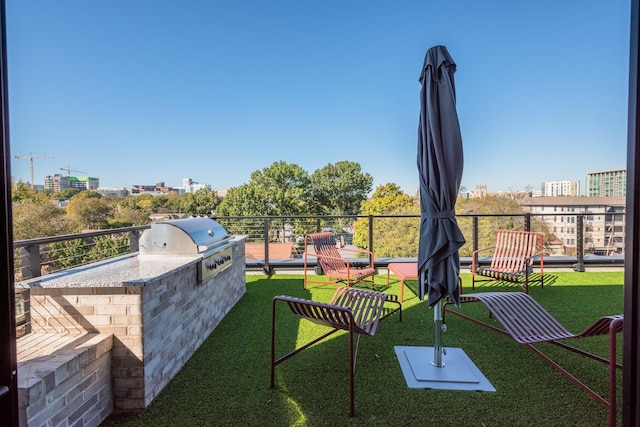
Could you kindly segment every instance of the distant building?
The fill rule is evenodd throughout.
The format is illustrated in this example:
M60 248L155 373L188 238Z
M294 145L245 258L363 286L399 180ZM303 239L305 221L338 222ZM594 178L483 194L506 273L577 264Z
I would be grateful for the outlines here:
M552 255L572 255L576 253L578 243L577 214L584 214L583 246L585 252L600 255L611 255L624 253L625 247L625 220L624 216L626 201L625 197L537 197L520 200L520 205L527 211L533 214L543 214L539 217L548 225L549 230L562 244L560 248L561 252Z
M46 176L44 188L46 190L51 190L54 192L59 192L68 188L76 188L82 190L96 190L99 186L99 179L92 177L85 177L65 176L58 174L51 176Z
M471 198L479 198L488 196L487 186L486 184L484 185L476 185L476 190L474 191L469 192L468 197Z
M133 185L130 190L132 195L149 194L153 196L174 194L178 195L180 190L174 188L165 186L165 182L159 182L154 185Z
M587 197L626 197L626 178L627 176L625 167L620 169L612 169L588 172L587 175Z
M576 180L569 181L561 181L543 182L541 188L542 186L542 197L548 197L569 196L576 197L581 195L580 190L580 181Z
M202 184L197 182L193 182L191 178L184 178L183 180L183 184L184 192L187 193L194 193L197 191L201 189L206 189L211 190L211 185L207 184Z
M124 187L101 187L97 189L98 190L96 191L105 196L125 196L129 194L129 191Z

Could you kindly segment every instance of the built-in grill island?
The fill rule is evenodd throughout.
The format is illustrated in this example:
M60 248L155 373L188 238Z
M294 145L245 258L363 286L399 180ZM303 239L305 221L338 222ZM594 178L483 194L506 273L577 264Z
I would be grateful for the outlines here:
M198 284L231 267L233 260L233 250L234 240L219 223L207 217L195 217L195 218L172 220L152 224L151 228L143 232L140 242L140 255L172 255L201 254L203 258L198 264L197 275Z
M31 308L31 325L33 333L67 333L75 331L109 333L114 335L111 359L111 394L115 412L144 410L174 376L246 292L245 267L245 236L230 236L220 224L206 216L153 223L139 238L139 254L133 254L21 282L18 286L29 288Z

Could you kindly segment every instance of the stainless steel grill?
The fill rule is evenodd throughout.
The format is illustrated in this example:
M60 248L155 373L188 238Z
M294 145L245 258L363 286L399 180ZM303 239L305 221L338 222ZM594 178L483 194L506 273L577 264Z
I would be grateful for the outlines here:
M140 255L171 255L202 254L202 259L198 267L198 282L202 282L232 266L233 256L232 238L218 222L207 217L194 217L184 219L172 220L153 223L150 229L144 230L140 240Z

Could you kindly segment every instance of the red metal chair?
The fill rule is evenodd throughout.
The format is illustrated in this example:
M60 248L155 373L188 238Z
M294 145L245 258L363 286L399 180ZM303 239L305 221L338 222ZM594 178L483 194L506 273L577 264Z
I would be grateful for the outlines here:
M622 365L616 362L616 334L623 330L623 315L618 315L601 317L580 333L572 334L534 299L526 293L518 292L491 292L461 295L460 303L481 302L489 309L490 314L496 318L505 329L501 329L446 307L451 301L445 302L443 313L448 312L505 335L510 336L517 342L525 345L553 367L581 388L597 401L609 410L609 426L615 426L616 418L616 369L622 369ZM609 393L608 400L601 396L538 349L533 345L542 342L550 343L607 365L609 369ZM560 340L591 337L605 334L609 334L609 355L608 359L598 356L568 345Z
M366 282L371 283L372 290L374 287L374 280L375 270L373 267L374 256L372 252L364 250L344 248L341 250L368 256L362 260L367 260L369 264L365 267L360 266L356 266L357 263L351 260L343 258L337 248L332 233L328 232L308 234L305 238L304 265L304 288L306 289L308 283L325 284L338 284L343 283L348 286L362 282ZM324 273L332 281L312 281L307 277L308 257L315 257L317 261Z
M354 380L357 350L360 335L374 336L379 321L399 311L400 322L402 319L402 308L396 296L374 291L343 287L339 287L334 293L329 303L323 303L287 296L277 296L272 299L271 352L271 388L275 387L275 366L281 363L305 349L340 330L349 331L349 356L350 416L354 416L355 403L354 396ZM285 302L293 313L298 316L314 323L329 327L331 330L319 337L287 354L276 359L275 351L276 319L276 304L279 300ZM393 308L385 307L385 303L392 303L398 307ZM354 348L354 334L359 336Z
M496 230L496 245L473 251L471 271L472 275L472 289L475 289L475 282L502 281L522 285L527 294L530 282L540 282L542 288L544 284L544 266L543 237L542 233L510 230ZM493 249L490 266L479 265L478 257L479 253ZM539 277L532 281L530 276L533 272L533 261L536 256L539 256L540 273ZM478 276L483 276L489 279L479 279Z

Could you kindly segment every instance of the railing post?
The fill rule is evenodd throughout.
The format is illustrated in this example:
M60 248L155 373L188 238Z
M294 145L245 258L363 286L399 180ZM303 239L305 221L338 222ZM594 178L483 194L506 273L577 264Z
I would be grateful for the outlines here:
M531 214L529 213L525 213L524 218L524 231L530 232L531 230Z
M22 279L28 279L41 276L41 267L40 246L37 244L33 245L27 246L20 249L22 265L21 269Z
M584 215L577 215L576 236L576 242L577 258L578 262L573 266L574 271L579 272L585 272L584 257Z
M263 270L267 275L271 275L273 272L269 264L269 218L265 216L264 223L264 245L265 243L264 252L265 258L264 263Z
M318 216L318 218L316 218L316 232L321 232L321 220Z
M478 254L474 251L476 251L479 249L478 238L478 217L474 215L472 218L472 244L473 258L473 262L476 266L478 262L477 256L478 258Z
M128 233L129 237L129 246L130 252L135 252L139 251L139 238L140 236L138 230L133 230Z
M373 254L374 249L373 248L373 215L369 214L371 215L368 215L368 236L369 246L368 250ZM373 255L371 255L370 258L370 266L374 268L374 262Z

